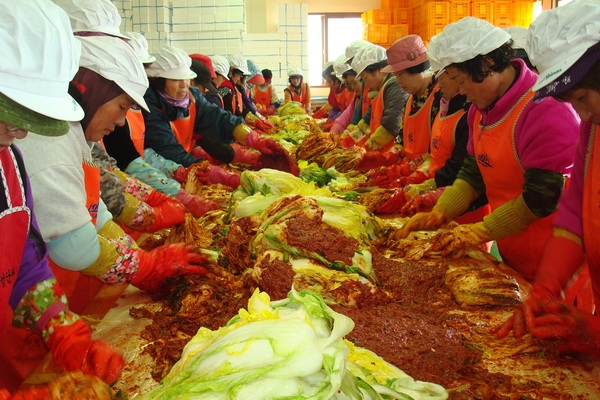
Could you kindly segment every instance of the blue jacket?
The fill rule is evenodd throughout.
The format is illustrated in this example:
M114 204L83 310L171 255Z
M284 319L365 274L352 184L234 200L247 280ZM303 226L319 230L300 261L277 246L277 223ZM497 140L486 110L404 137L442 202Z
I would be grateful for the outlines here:
M174 121L179 118L186 118L189 114L189 110L173 106L168 103L154 89L150 88L143 97L150 108L150 113L143 110L146 132L145 131L144 147L152 149L161 156L187 167L203 160L195 158L185 150L177 140L171 128L170 121ZM213 141L229 144L234 142L233 131L236 126L244 122L242 118L233 115L206 101L200 92L196 87L189 87L190 95L194 97L196 109L196 118L194 128L194 133Z

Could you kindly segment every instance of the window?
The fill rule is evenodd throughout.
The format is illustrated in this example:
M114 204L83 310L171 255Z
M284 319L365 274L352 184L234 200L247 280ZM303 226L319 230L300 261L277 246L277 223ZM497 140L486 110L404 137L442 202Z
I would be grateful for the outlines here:
M342 54L344 53L347 45L356 40L362 39L362 21L359 13L350 13L346 14L333 13L329 14L308 14L308 65L309 69L308 82L310 86L323 86L324 82L322 78L321 73L326 62L333 61Z

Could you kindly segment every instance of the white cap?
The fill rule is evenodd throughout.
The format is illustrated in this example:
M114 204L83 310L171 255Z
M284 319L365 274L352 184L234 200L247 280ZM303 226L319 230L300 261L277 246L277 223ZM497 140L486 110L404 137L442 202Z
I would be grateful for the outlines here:
M525 49L526 42L528 34L528 29L523 27L517 26L510 26L508 27L502 28L510 35L512 40L513 40L513 44L512 49Z
M136 56L132 48L121 39L109 36L83 36L78 38L81 43L82 51L80 65L97 73L105 78L113 81L122 89L141 107L148 111L148 107L143 97L149 85L148 80L143 66Z
M372 43L364 40L357 40L352 42L346 47L345 52L345 61L347 62L355 56L361 48L367 47L373 45Z
M109 0L54 0L59 6L65 10L70 19L72 29L74 33L81 32L99 32L126 39L130 39L119 31L122 19L115 5Z
M157 59L146 69L147 77L158 77L177 80L192 79L196 77L196 73L191 70L192 59L185 51L179 48L171 46L164 46L152 55Z
M236 54L234 55L230 55L229 54L228 59L230 66L232 69L236 69L240 71L245 75L251 75L251 72L248 70L247 61L244 56L240 54Z
M465 62L474 58L479 55L485 55L500 47L510 39L510 35L502 29L497 27L486 21L473 17L465 17L460 20L445 27L441 33L432 37L429 42L427 52L427 56L431 64L433 70L440 70L452 64Z
M552 82L570 68L591 47L600 41L600 2L596 0L577 0L555 9L542 12L529 27L529 34L525 49L532 63L539 71L538 80L531 90L537 90Z
M342 79L342 77L343 73L351 69L350 65L348 63L347 65L347 60L345 54L342 54L334 61L333 66L335 73L338 78L338 79Z
M224 77L228 77L228 76L230 69L230 65L228 59L223 56L219 55L215 55L210 57L212 61L215 72L223 76Z
M378 63L387 59L386 49L382 46L371 44L373 45L362 47L354 57L351 65L353 70L359 75L369 66Z
M126 32L126 35L131 39L127 42L134 50L139 60L143 63L150 63L155 62L156 58L148 53L149 46L147 41L145 37L141 33L135 32Z
M81 46L72 33L68 18L64 11L50 1L42 0L19 1L3 0L0 5L0 92L21 105L38 113L56 119L66 121L78 121L84 117L84 111L68 93L69 83L78 71Z
M297 67L293 67L288 70L288 77L297 76L303 76L303 71L301 68Z

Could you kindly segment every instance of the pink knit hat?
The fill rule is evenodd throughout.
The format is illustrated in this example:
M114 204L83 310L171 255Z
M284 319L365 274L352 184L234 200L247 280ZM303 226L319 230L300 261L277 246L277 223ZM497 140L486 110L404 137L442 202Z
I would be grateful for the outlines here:
M389 73L398 72L420 64L428 60L426 53L427 49L419 35L414 34L410 34L399 39L394 42L391 47L386 50L388 66L384 67L381 71L385 73Z

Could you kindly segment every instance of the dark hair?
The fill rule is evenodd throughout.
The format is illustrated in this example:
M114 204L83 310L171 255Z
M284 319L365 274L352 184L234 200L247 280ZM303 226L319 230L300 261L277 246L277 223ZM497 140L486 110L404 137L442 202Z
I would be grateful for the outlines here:
M164 90L166 83L166 78L158 77L152 77L154 78L149 78L149 86L153 89L159 91L164 91Z
M328 76L330 76L334 77L334 70L333 65L330 65L322 71L322 76L324 79Z
M383 60L376 63L370 65L365 68L364 71L372 74L373 73L383 68L388 65L388 64L387 60Z
M514 51L512 48L513 39L509 39L505 44L485 55L478 55L470 60L459 63L453 64L456 68L470 76L471 80L474 82L480 83L492 72L502 72L510 65L510 61L514 58Z
M342 75L343 79L347 79L348 76L357 76L356 71L355 71L352 69L345 71Z
M264 78L267 79L271 79L273 75L271 70L267 69L263 69L261 72Z
M425 60L425 61L417 65L407 68L406 67L406 72L412 75L418 74L427 70L430 68L430 62L429 60Z

